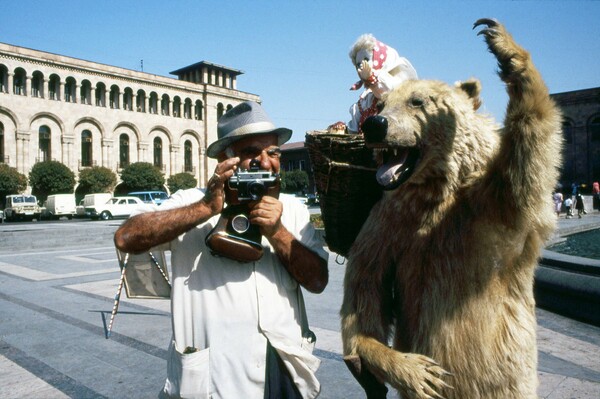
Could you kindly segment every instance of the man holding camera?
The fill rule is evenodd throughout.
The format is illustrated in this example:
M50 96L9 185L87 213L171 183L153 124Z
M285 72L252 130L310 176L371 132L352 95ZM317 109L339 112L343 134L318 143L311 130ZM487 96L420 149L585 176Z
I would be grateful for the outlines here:
M303 298L299 285L314 293L322 293L328 281L327 254L310 223L308 210L292 196L278 193L278 174L280 170L280 146L292 137L289 129L275 127L259 104L245 101L222 116L218 124L218 140L208 147L207 155L219 161L204 193L200 189L180 190L152 212L145 212L132 217L119 228L115 235L115 245L123 252L138 253L157 248L171 251L173 340L169 350L167 379L160 397L227 398L313 398L319 395L320 385L314 375L320 361L311 354L314 337L307 327ZM240 215L259 232L258 242L237 227L244 225L231 221ZM245 248L256 258L244 258ZM243 209L234 215L226 210Z

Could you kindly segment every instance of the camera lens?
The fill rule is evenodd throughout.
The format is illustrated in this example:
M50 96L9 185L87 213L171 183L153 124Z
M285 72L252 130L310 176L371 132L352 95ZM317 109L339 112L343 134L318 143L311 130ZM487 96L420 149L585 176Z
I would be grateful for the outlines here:
M259 199L264 195L265 191L265 187L262 181L255 181L249 183L247 188L249 196L254 200L258 200Z
M250 228L250 224L249 220L247 216L243 214L239 214L232 218L231 223L233 230L240 234L244 233Z

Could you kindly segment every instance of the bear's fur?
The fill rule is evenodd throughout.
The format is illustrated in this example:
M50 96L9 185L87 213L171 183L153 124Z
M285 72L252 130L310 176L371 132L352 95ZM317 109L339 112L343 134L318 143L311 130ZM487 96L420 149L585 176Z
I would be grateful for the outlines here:
M550 198L557 180L561 143L561 117L528 53L514 42L502 25L491 19L481 19L474 26L485 25L480 32L498 61L500 78L506 83L509 99L504 126L500 131L490 117L475 112L479 105L479 82L472 80L452 87L441 82L418 80L405 82L386 97L380 114L367 120L363 126L367 145L373 147L385 163L393 163L408 149L408 173L389 183L382 200L375 205L351 249L344 284L344 299L341 311L344 353L352 371L364 387L370 382L387 382L397 389L403 398L535 398L537 388L537 361L535 303L533 293L534 271L541 248L556 226ZM370 397L385 396L380 385ZM388 337L393 335L393 349L388 347ZM397 177L406 165L393 172Z

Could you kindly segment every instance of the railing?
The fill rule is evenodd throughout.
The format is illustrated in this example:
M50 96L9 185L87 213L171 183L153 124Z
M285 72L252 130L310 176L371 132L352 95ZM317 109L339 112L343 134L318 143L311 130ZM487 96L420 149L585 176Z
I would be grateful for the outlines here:
M35 163L45 162L50 161L58 162L58 160L56 159L51 159L48 157L41 157L43 158L36 157L35 159Z
M184 166L182 170L183 172L188 173L195 175L196 173L196 168L193 166Z
M80 170L88 168L97 166L97 161L88 162L84 164L83 161L79 160L78 165L78 170Z

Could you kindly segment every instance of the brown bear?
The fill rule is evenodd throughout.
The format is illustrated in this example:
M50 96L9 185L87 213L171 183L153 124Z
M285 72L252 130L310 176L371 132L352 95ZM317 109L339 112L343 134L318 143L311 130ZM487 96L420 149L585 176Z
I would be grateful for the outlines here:
M501 24L491 19L480 19L475 24L498 61L500 78L506 83L509 99L504 126L499 129L490 117L476 112L480 104L478 81L472 80L452 86L436 81L414 80L403 83L385 98L379 115L371 117L363 124L366 145L373 148L381 166L376 177L385 188L384 196L373 208L350 251L344 284L344 298L341 311L344 352L347 363L370 397L385 397L387 383L398 390L402 398L535 398L537 388L537 360L535 304L533 293L534 272L541 247L554 229L556 223L551 204L551 193L556 184L561 150L561 116L528 52L519 46Z

